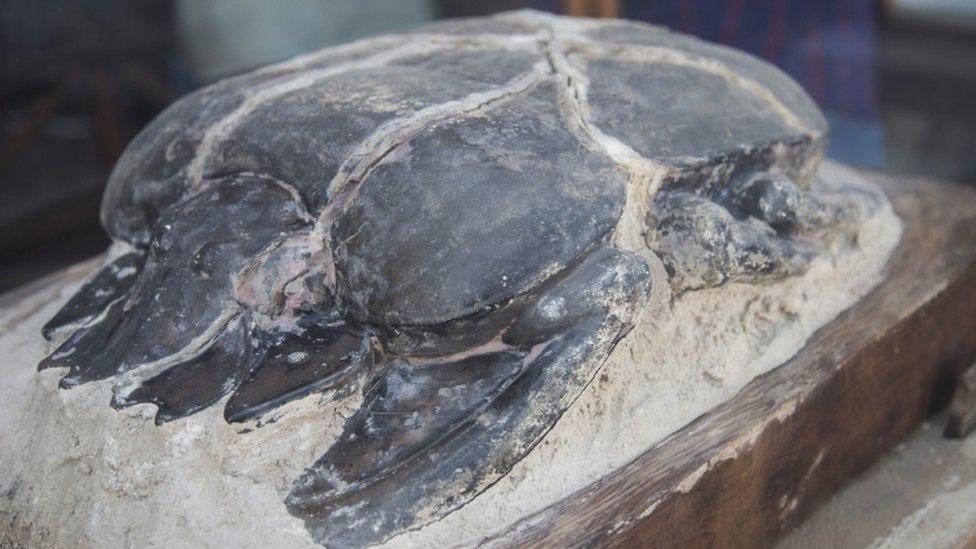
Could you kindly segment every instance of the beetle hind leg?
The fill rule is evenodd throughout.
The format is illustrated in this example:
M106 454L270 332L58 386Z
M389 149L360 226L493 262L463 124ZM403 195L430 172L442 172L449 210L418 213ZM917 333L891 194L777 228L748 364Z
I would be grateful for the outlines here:
M369 333L346 323L333 308L327 311L310 314L299 320L299 332L267 335L268 347L256 365L225 405L224 418L232 423L255 419L288 402L317 392L329 401L347 396L360 387L372 370L376 354Z
M347 422L339 439L295 484L286 502L291 513L303 519L317 541L329 544L359 546L377 543L405 530L436 520L476 496L505 474L536 445L589 383L618 340L627 332L650 292L650 273L644 260L634 255L603 247L594 251L540 291L501 336L501 344L436 358L400 359L385 367L366 391L363 406Z

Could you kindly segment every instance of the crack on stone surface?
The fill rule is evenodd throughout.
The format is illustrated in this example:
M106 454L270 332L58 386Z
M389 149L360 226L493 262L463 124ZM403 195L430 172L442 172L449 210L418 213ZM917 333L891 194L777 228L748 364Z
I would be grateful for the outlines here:
M560 103L568 106L567 118L570 126L583 141L591 144L602 154L630 174L625 205L614 236L617 245L624 250L648 252L644 244L645 222L649 208L649 198L654 195L671 170L663 164L648 159L618 139L607 134L588 120L590 110L587 99L589 79L584 70L573 65L559 36L556 26L548 26L550 37L538 44L557 80L558 88L564 100Z
M526 93L542 82L545 74L538 64L533 71L524 73L489 91L479 91L458 99L426 107L406 116L397 118L380 125L371 135L361 142L340 166L337 173L330 182L328 188L328 202L319 218L320 231L326 232L331 221L355 199L358 189L372 170L422 131L452 118L460 118L489 108Z
M208 175L208 179L221 179L235 177L244 177L265 180L270 182L282 188L291 195L296 204L301 208L299 214L303 220L313 223L316 218L311 213L308 207L308 202L304 195L293 185L279 178L269 174L256 172L248 170L229 170L225 172L217 172ZM183 200L192 196L200 189L194 189L186 195Z
M191 189L199 188L209 178L206 169L207 163L217 146L256 110L260 106L288 93L309 87L326 80L359 70L383 67L394 61L412 56L440 51L450 46L456 47L460 44L449 42L441 43L409 42L394 50L381 52L364 58L345 62L332 66L296 74L288 74L259 86L259 90L247 96L243 102L229 114L208 128L197 148L195 156L187 168L187 176Z

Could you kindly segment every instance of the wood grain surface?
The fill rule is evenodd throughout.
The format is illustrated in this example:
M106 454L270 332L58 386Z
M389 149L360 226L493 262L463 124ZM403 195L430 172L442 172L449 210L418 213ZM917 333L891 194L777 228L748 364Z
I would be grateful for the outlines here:
M526 518L488 542L504 545L544 546L754 547L772 544L948 401L953 378L976 359L976 191L917 179L866 174L884 188L905 225L903 240L888 263L886 280L852 308L816 333L792 360L750 383L731 400L702 416L616 472L539 513Z

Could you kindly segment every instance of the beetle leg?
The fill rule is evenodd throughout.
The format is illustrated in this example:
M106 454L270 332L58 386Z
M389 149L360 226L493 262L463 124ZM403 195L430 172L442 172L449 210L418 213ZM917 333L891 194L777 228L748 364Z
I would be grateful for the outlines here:
M223 333L243 310L236 292L235 277L260 252L286 235L305 228L310 224L307 214L292 193L272 181L245 174L214 180L203 190L163 211L156 227L145 264L125 299L112 301L100 317L78 330L40 364L39 368L70 367L61 384L65 387L139 370L147 370L147 377L176 362L192 360L212 342L225 337Z
M368 388L362 408L348 420L339 439L296 483L286 503L293 514L303 519L317 541L330 544L359 546L376 543L436 519L466 503L504 475L536 445L589 383L619 338L627 332L650 291L649 267L637 256L604 247L593 252L547 286L501 337L502 348L413 361L400 360L387 367Z
M197 355L189 359L172 365L163 371L147 379L116 386L112 407L120 408L143 403L151 403L157 406L155 421L159 424L186 416L209 406L234 389L248 372L264 350L253 344L247 320L241 315L229 321L225 330Z
M86 324L100 315L109 304L126 296L131 288L144 264L146 253L142 250L136 249L118 257L106 264L75 293L69 300L42 328L42 335L49 341L55 332Z
M368 335L352 328L341 319L336 311L332 310L309 315L299 321L300 333L285 333L272 336L271 346L261 358L257 366L230 398L224 409L224 417L229 422L245 421L259 416L284 403L317 392L328 393L328 397L335 399L351 394L371 370L374 354Z

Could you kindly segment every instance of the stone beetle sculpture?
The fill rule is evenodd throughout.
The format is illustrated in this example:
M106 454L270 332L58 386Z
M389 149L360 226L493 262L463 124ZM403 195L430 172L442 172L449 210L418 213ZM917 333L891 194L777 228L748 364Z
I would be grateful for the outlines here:
M676 291L799 273L849 215L805 190L824 152L826 122L806 94L782 72L753 57L658 28L621 22L577 21L525 11L487 18L453 21L328 49L209 86L173 104L134 139L110 176L101 221L116 243L105 265L44 328L44 336L65 338L39 368L67 367L61 387L114 378L114 407L154 403L157 423L172 421L221 402L229 423L267 418L280 404L315 393L327 401L362 391L363 403L330 449L297 480L285 503L319 542L338 545L371 544L433 521L470 500L504 475L534 447L581 392L645 305L652 283L646 258L658 254Z

